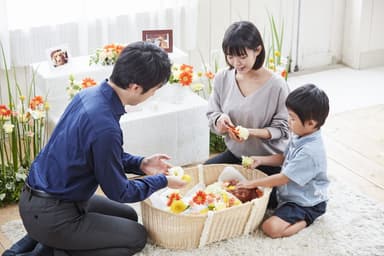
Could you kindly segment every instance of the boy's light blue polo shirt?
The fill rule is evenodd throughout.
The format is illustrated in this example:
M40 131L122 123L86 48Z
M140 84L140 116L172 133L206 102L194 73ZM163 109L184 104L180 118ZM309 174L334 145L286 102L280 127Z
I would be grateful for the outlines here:
M290 181L285 185L277 187L277 196L279 205L289 202L293 202L301 206L307 207L316 205L328 199L327 190L329 183L327 176L327 162L325 149L320 130L319 130L311 134L301 137L293 136L284 154L285 158L282 169L282 173L288 177Z

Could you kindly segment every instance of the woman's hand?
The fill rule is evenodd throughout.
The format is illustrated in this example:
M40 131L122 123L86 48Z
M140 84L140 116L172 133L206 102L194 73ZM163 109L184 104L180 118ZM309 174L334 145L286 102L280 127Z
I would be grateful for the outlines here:
M234 125L231 120L227 114L223 114L217 119L216 124L216 128L219 133L223 134L229 132L231 126L234 127Z
M140 168L146 175L164 174L167 175L168 173L168 169L172 167L172 165L165 161L171 159L168 155L162 154L154 154L154 155L144 158L141 163Z
M168 187L174 189L180 189L186 186L187 184L188 183L184 181L180 178L175 176L168 176L166 177L168 182Z

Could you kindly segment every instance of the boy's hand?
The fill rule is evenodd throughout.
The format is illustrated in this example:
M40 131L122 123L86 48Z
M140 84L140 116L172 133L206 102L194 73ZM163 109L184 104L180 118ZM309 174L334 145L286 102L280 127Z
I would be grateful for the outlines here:
M180 189L186 186L187 184L187 182L182 180L181 178L174 176L166 176L168 183L167 187L174 189Z
M252 189L258 187L254 185L252 181L239 181L241 182L237 183L236 188L241 189Z
M259 166L263 164L262 163L261 157L257 156L251 156L250 159L251 157L253 161L251 165L251 169L254 169Z

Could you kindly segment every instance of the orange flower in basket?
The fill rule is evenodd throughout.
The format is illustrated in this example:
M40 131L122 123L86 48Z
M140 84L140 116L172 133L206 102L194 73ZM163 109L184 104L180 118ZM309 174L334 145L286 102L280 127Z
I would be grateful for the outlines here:
M95 79L94 81L92 78L87 77L83 79L81 84L82 86L82 88L88 88L93 86L96 85Z
M193 198L193 202L197 204L201 204L199 205L205 204L207 198L207 194L204 191L200 190L199 190Z
M172 193L169 195L168 196L167 206L171 206L174 200L180 200L181 198L180 194L176 192L175 192L173 193Z

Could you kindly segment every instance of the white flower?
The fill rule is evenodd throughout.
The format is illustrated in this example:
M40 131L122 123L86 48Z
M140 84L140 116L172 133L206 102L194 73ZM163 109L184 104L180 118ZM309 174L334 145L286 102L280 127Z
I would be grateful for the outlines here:
M184 174L184 172L183 168L179 166L174 166L176 167L173 167L169 169L168 170L170 176L174 176L179 177L181 178Z
M6 183L6 186L5 186L7 190L14 190L14 184L10 183Z
M0 201L3 201L6 195L5 193L1 193L0 196Z
M3 128L5 132L5 133L9 134L13 132L14 126L12 123L8 122L6 123L4 123Z
M241 126L237 126L236 129L239 133L239 137L244 140L247 140L249 136L249 130Z
M44 118L45 114L45 111L37 110L28 109L29 112L34 120L39 120L43 118Z
M17 181L25 181L27 177L27 175L25 173L17 172L15 176Z

